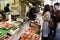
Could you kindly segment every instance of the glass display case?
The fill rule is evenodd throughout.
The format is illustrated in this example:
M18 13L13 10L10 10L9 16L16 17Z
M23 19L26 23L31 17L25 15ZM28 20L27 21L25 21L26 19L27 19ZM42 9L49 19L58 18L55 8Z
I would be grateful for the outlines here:
M23 27L23 22L18 21L20 22L15 21L13 22L9 23L11 22L0 22L0 40L8 40L12 38L13 38L13 36L17 35L17 34Z

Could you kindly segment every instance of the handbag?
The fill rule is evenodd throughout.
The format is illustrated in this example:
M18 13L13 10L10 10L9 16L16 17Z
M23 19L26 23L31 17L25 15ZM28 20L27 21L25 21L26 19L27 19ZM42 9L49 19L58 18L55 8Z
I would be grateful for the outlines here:
M52 20L52 17L48 23L49 23L49 28L52 29L54 28L54 24Z

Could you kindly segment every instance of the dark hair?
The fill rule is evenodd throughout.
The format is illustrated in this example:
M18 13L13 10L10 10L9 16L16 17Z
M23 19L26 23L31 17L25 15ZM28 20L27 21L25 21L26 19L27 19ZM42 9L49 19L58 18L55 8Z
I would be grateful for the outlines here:
M11 5L7 3L7 6L9 6Z
M36 3L32 3L33 7L34 6L38 5Z
M43 14L44 16L45 12L49 11L50 13L50 6L48 4L44 6Z
M59 3L58 2L54 4L55 7L55 5L59 6Z
M50 7L50 11L51 15L54 13L54 9L52 4Z
M53 5L49 6L52 8L53 8Z

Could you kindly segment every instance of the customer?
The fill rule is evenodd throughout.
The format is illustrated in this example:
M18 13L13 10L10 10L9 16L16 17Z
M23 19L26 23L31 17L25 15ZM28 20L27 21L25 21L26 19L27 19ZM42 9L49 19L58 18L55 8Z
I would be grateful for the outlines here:
M33 4L33 6L30 10L29 15L29 20L31 20L35 21L36 17L37 9L36 11L37 6L34 2Z
M50 29L49 37L50 36L52 35L53 28L54 28L53 18L52 18L54 11L53 5L50 6L50 7L51 19L53 21L51 21L53 24L49 27Z
M59 7L59 3L55 3L54 6L54 10L55 8L53 15L52 16L54 24L54 29L53 27L54 34L53 32L53 37L55 37L56 33L57 23L60 22L60 12Z
M51 17L54 11L54 9L53 5L50 6L50 9Z
M4 8L5 13L6 12L9 12L11 10L9 8L10 4L7 4Z
M43 16L44 23L43 24L43 40L48 40L47 37L48 39L49 29L48 23L50 20L50 6L49 5L45 5L44 7Z

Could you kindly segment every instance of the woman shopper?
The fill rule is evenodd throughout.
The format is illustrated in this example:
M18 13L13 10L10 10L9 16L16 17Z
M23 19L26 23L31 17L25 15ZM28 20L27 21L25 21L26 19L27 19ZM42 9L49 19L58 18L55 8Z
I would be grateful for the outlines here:
M51 19L53 21L51 21L53 24L51 26L50 28L49 26L50 30L49 36L53 35L52 34L52 33L54 26L53 19L52 15L53 17L54 9L52 5L50 7Z
M50 16L50 6L49 5L45 5L44 7L43 16L44 23L43 24L43 40L49 40L47 39L48 37L49 32L49 28L48 24L49 26Z

